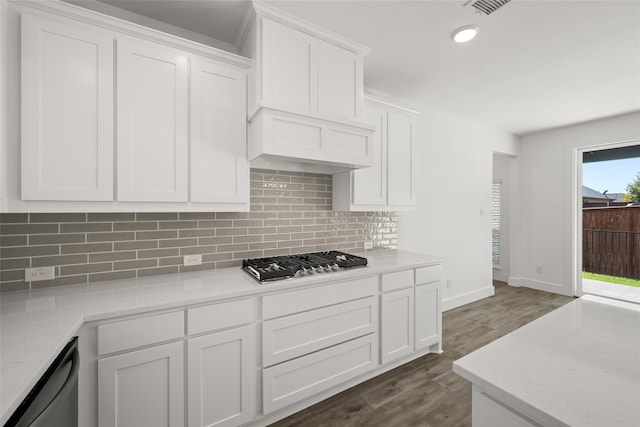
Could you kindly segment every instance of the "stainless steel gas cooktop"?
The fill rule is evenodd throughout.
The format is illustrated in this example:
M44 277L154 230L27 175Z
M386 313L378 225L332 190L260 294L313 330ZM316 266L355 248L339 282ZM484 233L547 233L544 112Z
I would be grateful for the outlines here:
M257 280L261 282L285 279L295 277L299 277L317 274L322 274L334 272L343 269L363 266L367 266L367 259L365 258L337 251L324 251L319 252L263 258L243 260L243 269L250 274Z

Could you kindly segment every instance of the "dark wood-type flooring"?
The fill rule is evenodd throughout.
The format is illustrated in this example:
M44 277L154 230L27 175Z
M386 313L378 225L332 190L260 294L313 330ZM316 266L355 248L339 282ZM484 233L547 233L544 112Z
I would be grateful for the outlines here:
M389 427L420 426L424 427L471 426L471 383L452 372L452 362L498 338L571 301L574 298L522 288L511 287L501 282L495 282L495 296L447 311L443 316L443 353L426 355L345 391L271 425L279 427L291 426L326 427L354 426Z

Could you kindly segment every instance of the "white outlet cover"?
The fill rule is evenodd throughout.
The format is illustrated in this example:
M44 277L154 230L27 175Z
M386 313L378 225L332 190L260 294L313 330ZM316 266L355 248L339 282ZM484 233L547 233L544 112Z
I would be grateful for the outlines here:
M25 282L30 282L48 280L53 280L55 277L55 266L47 266L47 267L25 268Z
M183 257L183 262L184 266L190 266L201 265L202 263L202 255L198 254L194 255L187 255Z

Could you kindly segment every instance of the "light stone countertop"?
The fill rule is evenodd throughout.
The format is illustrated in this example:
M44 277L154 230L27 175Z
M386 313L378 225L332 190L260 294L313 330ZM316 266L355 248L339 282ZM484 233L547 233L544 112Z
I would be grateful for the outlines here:
M1 423L5 422L71 337L75 335L84 322L171 308L248 296L262 295L294 288L301 288L441 263L445 260L439 257L398 250L383 250L358 253L368 259L368 266L327 274L322 274L260 284L240 268L229 268L69 286L2 294L0 298L0 332L1 336L0 363L0 389Z
M587 295L575 300L454 362L453 370L480 388L509 406L546 426L574 426L587 427L640 426L640 305Z

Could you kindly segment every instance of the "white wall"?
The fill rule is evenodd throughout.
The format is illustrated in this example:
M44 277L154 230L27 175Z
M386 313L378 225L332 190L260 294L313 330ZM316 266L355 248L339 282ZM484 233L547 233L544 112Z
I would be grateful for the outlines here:
M640 144L640 113L633 113L524 136L521 140L519 162L519 189L520 203L518 217L517 275L512 273L509 283L573 296L577 274L575 244L577 228L577 216L576 203L578 183L576 179L577 149L635 140Z
M415 154L417 169L417 208L415 212L398 212L398 248L443 256L448 260L445 266L445 276L452 286L444 289L443 304L445 310L493 295L491 249L491 196L493 151L511 155L518 155L518 137L435 110L424 109L418 121Z

